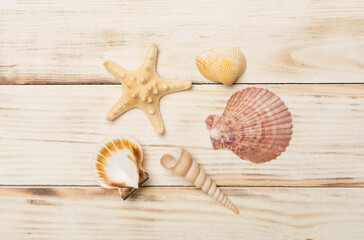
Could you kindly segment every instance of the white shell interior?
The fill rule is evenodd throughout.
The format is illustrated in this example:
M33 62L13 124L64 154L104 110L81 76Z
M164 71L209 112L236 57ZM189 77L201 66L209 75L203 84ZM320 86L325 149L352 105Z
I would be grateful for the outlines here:
M139 176L137 166L134 161L130 160L127 155L133 156L132 153L124 148L123 150L119 150L113 153L111 157L112 158L108 158L107 165L105 169L110 179L111 179L116 182L125 182L126 185L131 187L138 188L138 184Z
M136 162L131 160L128 156L135 158L131 151L125 147L124 149L118 149L114 152L110 150L108 151L111 153L111 157L106 157L104 156L107 160L104 166L106 175L107 175L109 180L120 183L125 183L125 185L129 187L138 188L139 176L138 166L137 166ZM106 143L112 142L112 139L105 141L105 143L99 148L103 147L107 148ZM105 186L105 182L100 179L104 186L109 188L111 186ZM98 154L102 155L101 153Z

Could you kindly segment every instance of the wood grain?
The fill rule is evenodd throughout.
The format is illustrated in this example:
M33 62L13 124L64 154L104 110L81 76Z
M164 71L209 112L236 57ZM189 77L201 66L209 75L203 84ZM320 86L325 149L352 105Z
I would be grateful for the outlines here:
M144 113L137 109L129 111L115 121L109 122L105 120L105 114L121 94L122 88L118 86L0 86L0 157L2 165L0 169L0 184L4 186L11 185L97 185L91 169L93 155L97 145L107 136L119 134L131 135L142 143L145 155L143 165L152 178L146 184L152 186L190 186L187 182L162 168L159 163L160 156L174 147L182 146L189 150L202 167L218 185L227 186L364 186L364 139L363 134L364 100L364 85L262 85L279 95L290 109L293 117L293 137L289 147L278 159L266 164L255 164L241 160L228 150L213 151L203 120L210 114L221 114L230 95L245 86L228 87L211 85L194 86L192 90L165 96L161 102L161 110L167 132L163 137L155 134Z
M142 188L124 202L120 199L116 190L93 189L77 188L72 189L54 188L26 188L20 189L0 188L0 235L5 239L76 239L134 239L159 239L252 239L256 240L273 239L303 240L307 238L325 240L360 239L364 237L364 224L362 220L364 215L363 189L319 188L308 189L296 188L251 188L245 189L227 188L222 189L240 209L240 215L234 214L197 189L153 188Z
M146 50L151 43L156 42L160 49L158 70L162 77L189 79L196 83L209 82L200 75L194 63L194 58L199 52L213 47L224 46L238 47L246 54L248 64L247 73L238 81L246 83L356 83L363 82L364 66L364 2L360 0L346 1L335 0L317 1L243 1L237 0L223 1L197 1L191 0L170 2L166 0L141 1L97 0L66 0L61 2L40 0L30 1L2 0L0 6L0 84L99 83L118 83L102 66L103 60L110 59L130 69L136 69L142 61Z
M274 239L305 240L364 239L364 135L364 1L357 0L347 1L334 0L312 1L267 1L231 0L227 1L107 0L22 1L2 0L0 6L0 239L90 239L157 240L170 239L240 239L267 240ZM293 115L294 133L290 146L279 158L269 163L257 165L241 160L228 150L213 151L203 121L210 114L221 114L230 95L245 87L245 82L270 89L284 100ZM192 90L165 96L160 103L166 130L164 137L155 134L146 116L139 110L132 110L113 122L105 121L105 114L122 94L122 87L103 67L104 60L112 60L129 69L135 69L141 64L147 49L152 42L159 46L158 73L166 79L188 79L195 83ZM120 134L130 135L142 142L144 153L144 167L149 173L150 180L123 203L116 190L99 189L92 171L92 160L96 147L105 137ZM239 216L234 214L181 178L166 170L159 163L160 155L180 145L186 148L205 171L240 210ZM221 46L238 47L247 57L247 70L234 87L218 86L203 78L195 66L194 58L200 51ZM37 86L18 86L23 84L37 84Z

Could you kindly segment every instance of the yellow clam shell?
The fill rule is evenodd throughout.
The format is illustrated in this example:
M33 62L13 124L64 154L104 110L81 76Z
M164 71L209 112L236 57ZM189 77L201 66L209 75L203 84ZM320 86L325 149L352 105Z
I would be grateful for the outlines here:
M214 48L203 52L198 55L195 60L197 66L201 74L206 78L212 81L217 82L223 83L225 85L232 85L238 77L239 77L245 72L246 68L246 60L244 55L239 49L235 48Z

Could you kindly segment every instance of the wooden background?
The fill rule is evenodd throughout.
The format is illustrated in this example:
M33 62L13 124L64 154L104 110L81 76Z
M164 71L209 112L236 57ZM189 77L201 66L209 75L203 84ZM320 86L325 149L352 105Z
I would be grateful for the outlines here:
M1 0L0 6L0 239L7 239L237 239L281 239L285 240L364 239L364 1L324 1L264 1L233 0L225 1L109 0L21 1ZM293 115L294 132L291 144L283 155L269 163L256 165L240 159L228 150L213 151L203 122L208 114L221 114L230 95L248 86L257 86L270 89L284 100ZM189 79L194 83L192 90L165 96L160 103L166 130L164 137L155 134L144 113L139 110L132 110L113 122L105 121L105 114L122 93L122 86L103 68L102 61L110 59L129 69L138 68L150 43L155 43L159 46L158 72L162 77ZM123 203L116 191L99 188L92 172L92 157L98 144L106 137L115 134L131 135L142 143L145 155L144 166L151 176L147 184ZM184 180L162 168L158 161L162 154L177 146L182 146L189 150L202 167L240 209L240 215L233 214ZM194 59L199 52L217 46L238 47L245 53L248 65L246 73L230 88L203 79L195 66Z

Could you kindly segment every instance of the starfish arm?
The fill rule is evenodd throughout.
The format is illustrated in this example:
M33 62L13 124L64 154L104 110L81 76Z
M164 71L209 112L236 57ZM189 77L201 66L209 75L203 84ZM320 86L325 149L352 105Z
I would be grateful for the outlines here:
M165 80L163 81L164 87L163 95L165 95L171 93L177 92L189 89L193 86L192 85L191 81L187 80L181 80L177 79L179 80Z
M129 76L131 72L125 69L119 65L111 61L105 61L104 63L104 67L119 81L122 85L126 85L128 83L127 80L127 76Z
M156 132L161 135L164 133L164 126L162 117L160 111L159 107L159 103L157 104L153 104L153 108L151 109L146 109L144 108L143 110L148 117L155 131Z
M110 121L114 120L115 119L127 111L133 108L134 107L132 104L128 103L125 104L123 100L122 99L124 98L121 98L109 111L106 116L106 119Z
M144 61L140 67L139 70L144 71L146 70L150 72L154 72L156 71L156 67L157 59L158 49L156 44L152 44L149 48L146 54Z

